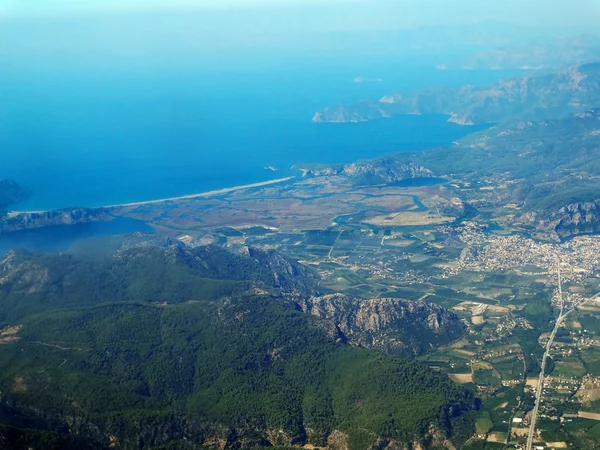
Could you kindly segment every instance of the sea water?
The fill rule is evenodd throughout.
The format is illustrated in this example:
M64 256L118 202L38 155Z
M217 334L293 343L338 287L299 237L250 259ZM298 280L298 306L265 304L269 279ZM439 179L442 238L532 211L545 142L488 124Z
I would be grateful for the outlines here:
M447 122L446 116L402 116L363 123L329 124L312 123L311 119L316 110L329 105L355 102L364 98L376 99L391 92L405 92L432 85L483 84L500 78L504 73L479 71L439 71L419 61L373 62L369 64L341 60L320 62L308 59L280 65L275 60L249 66L231 64L221 70L210 69L200 61L179 61L164 67L118 67L102 70L92 67L55 67L44 70L32 63L0 73L0 178L9 177L32 190L35 195L15 207L20 210L43 210L77 206L92 207L172 197L301 174L291 168L297 163L345 163L395 152L423 149L446 145L481 127L466 127ZM360 75L366 81L356 82Z

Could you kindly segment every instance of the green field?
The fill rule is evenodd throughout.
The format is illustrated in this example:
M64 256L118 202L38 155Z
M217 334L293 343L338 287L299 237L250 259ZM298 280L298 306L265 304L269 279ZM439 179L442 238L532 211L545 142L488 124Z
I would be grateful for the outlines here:
M557 361L552 375L570 378L571 377L580 377L585 375L586 371L582 361L577 358L565 358Z

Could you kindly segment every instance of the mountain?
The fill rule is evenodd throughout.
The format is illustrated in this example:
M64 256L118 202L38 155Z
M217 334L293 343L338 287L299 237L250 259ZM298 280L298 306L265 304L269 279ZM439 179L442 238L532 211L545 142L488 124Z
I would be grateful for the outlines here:
M0 212L19 202L24 200L33 194L27 189L22 187L14 181L10 179L0 179Z
M302 171L304 176L342 176L350 180L355 184L392 184L406 179L434 177L434 175L432 171L421 165L411 162L405 163L393 157L384 157L370 161L362 161L358 163L343 164L337 165L299 165L295 167Z
M259 446L308 444L342 449L387 448L453 448L473 433L473 410L478 406L473 394L415 360L390 357L375 349L385 349L366 340L367 333L381 341L399 336L413 346L422 335L434 343L449 341L462 332L461 324L454 328L452 314L432 305L399 301L363 304L340 296L334 301L346 319L344 325L315 311L334 298L317 292L318 277L309 269L275 252L245 248L239 255L215 246L192 248L170 242L162 246L137 242L107 257L85 258L68 255L40 255L11 251L0 263L0 443L9 448L154 448L234 448ZM379 321L377 330L364 326Z
M441 177L448 180L447 189L451 189L460 201L445 207L456 209L452 216L459 217L480 213L501 223L505 222L544 239L561 239L580 234L600 231L600 164L598 158L600 150L600 109L591 109L586 111L560 118L534 121L514 119L505 121L486 130L468 135L451 146L409 153L402 153L348 165L305 167L305 174L309 176L335 175L355 185L373 185L388 184L412 178Z
M113 217L106 208L70 208L68 209L52 210L48 211L22 212L0 216L0 233L39 228L58 225L69 225L79 223L85 223L111 220Z
M431 348L450 343L458 338L466 331L466 327L456 315L437 305L421 301L411 301L381 298L368 300L353 300L341 294L332 294L301 301L302 310L309 314L332 322L346 341L367 348L374 348L392 355L421 354Z
M592 35L582 35L565 37L554 39L543 38L527 39L501 46L476 52L463 59L458 63L450 61L441 61L440 66L447 68L469 70L489 70L530 69L538 70L547 69L558 69L569 66L578 65L600 60L600 39Z
M512 212L512 221L518 225L543 235L561 238L600 230L600 190L597 183L600 178L600 167L597 156L600 149L600 110L595 109L560 119L526 122L513 121L467 137L462 140L443 157L437 158L430 153L427 157L429 166L436 165L435 170L441 170L458 175L469 183L470 187L485 184L497 187L492 190L480 190L468 194L468 201L481 205L516 203L517 209Z
M28 315L58 308L93 306L100 303L116 301L178 303L199 298L211 300L248 291L254 287L262 289L281 289L287 293L313 295L316 291L312 288L314 275L302 266L276 253L250 249L247 256L234 254L218 246L208 246L189 249L179 242L158 246L142 243L122 249L108 258L95 259L79 258L68 254L54 255L42 255L26 252L10 251L0 263L0 321L17 321Z
M383 97L378 101L367 100L353 105L342 105L326 108L316 113L313 118L313 122L356 122L387 118L395 115L410 114L444 114L450 116L449 121L465 125L498 122L513 118L536 120L560 117L570 113L582 112L600 105L600 63L591 63L572 67L559 73L536 76L525 76L508 78L484 87L466 86L462 88L430 88L418 91L406 96L395 94Z

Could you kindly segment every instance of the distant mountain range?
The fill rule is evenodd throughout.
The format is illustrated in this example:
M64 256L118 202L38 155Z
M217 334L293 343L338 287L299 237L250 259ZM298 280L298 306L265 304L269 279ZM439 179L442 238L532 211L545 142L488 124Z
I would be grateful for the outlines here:
M450 116L449 121L465 125L498 122L511 118L521 118L531 120L536 120L563 116L572 113L581 112L600 105L600 63L592 63L573 67L558 73L535 76L524 76L505 79L491 85L483 87L466 86L462 88L430 88L407 95L393 94L385 96L377 101L367 100L354 104L329 107L315 113L312 121L333 123L348 122L357 122L388 118L395 115L412 114L444 114Z
M478 70L507 70L516 69L535 70L558 69L570 66L582 64L600 60L600 38L590 35L561 38L554 40L546 38L533 39L526 42L521 41L474 53L459 61L444 61L437 67L444 70L449 69Z

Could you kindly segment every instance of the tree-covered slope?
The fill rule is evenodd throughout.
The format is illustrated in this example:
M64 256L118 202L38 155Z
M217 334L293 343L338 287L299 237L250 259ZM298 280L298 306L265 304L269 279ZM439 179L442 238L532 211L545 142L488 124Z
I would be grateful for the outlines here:
M156 303L165 302L174 303L198 299L210 300L247 291L253 287L273 288L297 293L304 292L311 293L314 276L308 269L273 252L252 251L251 256L237 255L217 246L209 246L190 249L180 244L163 246L141 245L124 249L107 258L81 258L67 254L57 255L41 255L18 251L9 252L0 262L0 323L14 321L30 314L50 309L97 304L110 301L136 301Z
M333 322L303 313L297 300L313 289L313 276L307 269L274 253L250 250L238 256L216 247L189 249L174 245L163 248L138 246L99 260L82 260L71 257L12 254L0 264L0 309L3 313L0 329L0 442L25 448L50 441L68 448L80 439L99 448L201 448L305 444L356 449L368 448L378 440L381 449L391 442L449 446L444 439L460 441L473 430L469 411L475 407L474 395L416 361L392 358L374 351L347 345Z

